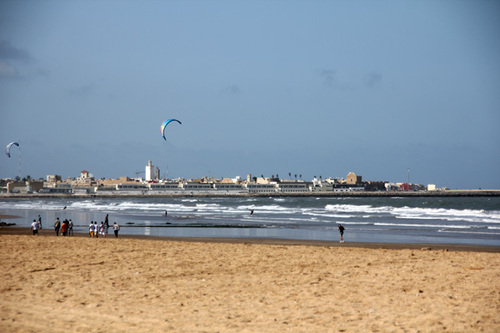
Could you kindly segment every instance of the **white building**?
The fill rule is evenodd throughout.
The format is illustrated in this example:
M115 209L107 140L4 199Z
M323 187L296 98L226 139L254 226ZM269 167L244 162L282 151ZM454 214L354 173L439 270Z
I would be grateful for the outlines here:
M159 168L155 168L152 164L152 161L150 160L149 159L148 164L145 168L145 180L147 181L158 180L160 177L160 172Z

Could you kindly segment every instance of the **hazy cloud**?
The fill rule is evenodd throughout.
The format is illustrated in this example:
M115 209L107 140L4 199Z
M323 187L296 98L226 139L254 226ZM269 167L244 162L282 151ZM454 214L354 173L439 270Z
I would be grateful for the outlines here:
M19 77L19 75L16 69L14 69L11 65L4 61L0 60L0 78L14 78Z
M238 85L237 85L234 84L227 87L222 90L222 93L230 95L237 95L242 93L242 91Z
M381 82L382 78L382 76L380 73L376 72L371 72L367 74L364 80L365 85L368 87L373 87Z
M340 81L337 77L337 73L335 70L327 69L322 69L318 71L318 75L319 75L324 85L335 89L342 90L350 90L354 88L352 87L347 84Z
M19 49L12 46L11 43L5 40L0 40L0 78L13 79L26 79L26 73L21 74L18 68L19 66L24 67L26 63L33 59L31 55L25 50ZM23 63L22 65L19 63Z
M336 72L333 70L328 70L322 69L324 70L320 70L319 74L322 79L323 83L324 84L328 86L332 86L336 85Z
M0 59L19 60L24 61L28 61L32 59L32 58L28 52L24 50L13 47L8 41L4 40L0 41Z
M75 96L85 96L89 95L94 92L96 86L95 82L91 82L91 83L79 86L69 89L69 94Z

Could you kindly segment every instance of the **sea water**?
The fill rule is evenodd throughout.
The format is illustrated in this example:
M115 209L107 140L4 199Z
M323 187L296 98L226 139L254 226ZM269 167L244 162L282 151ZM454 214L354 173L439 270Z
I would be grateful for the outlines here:
M4 199L0 200L0 213L16 215L21 218L10 220L19 226L29 228L31 221L41 215L43 228L51 228L56 218L73 220L75 232L87 232L90 221L104 222L105 215L109 214L110 225L116 221L121 227L120 233L156 236L191 237L271 238L282 239L339 241L338 223L345 227L345 242L435 243L452 244L489 245L500 246L500 197L321 197L210 197L164 198L137 197L133 198L62 198Z

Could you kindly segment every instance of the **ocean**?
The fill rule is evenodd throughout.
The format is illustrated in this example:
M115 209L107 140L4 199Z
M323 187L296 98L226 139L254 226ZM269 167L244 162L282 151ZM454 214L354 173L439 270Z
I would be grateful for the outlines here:
M20 218L9 220L18 226L29 228L31 221L41 215L44 228L51 228L56 218L73 220L76 232L88 232L89 221L103 221L108 213L110 224L116 221L121 227L120 233L154 236L242 238L258 238L333 241L339 241L338 223L345 227L345 242L367 242L486 245L500 246L500 197L305 197L207 197L163 198L138 197L134 198L60 198L0 199L0 213L20 216Z

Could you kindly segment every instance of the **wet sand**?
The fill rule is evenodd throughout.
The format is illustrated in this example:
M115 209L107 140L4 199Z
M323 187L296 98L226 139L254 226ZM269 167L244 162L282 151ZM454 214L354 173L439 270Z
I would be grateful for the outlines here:
M300 332L443 332L500 331L500 248L410 244L352 244L348 243L234 239L176 239L133 236L92 239L83 234L78 237L54 237L52 229L43 229L40 236L31 236L28 228L1 227L0 232L0 296L0 332L281 332L285 331Z

